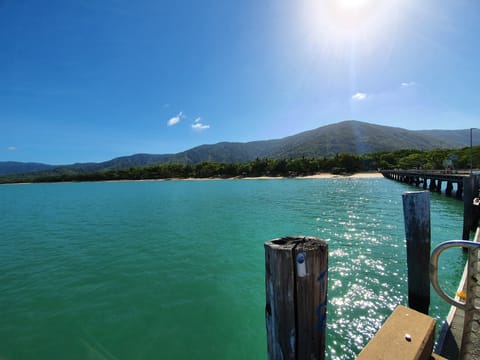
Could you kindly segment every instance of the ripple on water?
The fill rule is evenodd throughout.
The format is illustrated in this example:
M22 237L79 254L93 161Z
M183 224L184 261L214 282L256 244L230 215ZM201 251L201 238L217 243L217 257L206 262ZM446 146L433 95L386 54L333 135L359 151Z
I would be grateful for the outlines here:
M241 359L265 358L264 285L264 242L282 236L303 234L320 237L329 243L329 284L327 326L327 359L353 359L397 304L406 303L406 271L401 198L401 193L412 188L383 179L339 180L316 180L165 182L64 184L0 187L0 264L0 286L2 315L0 357L31 359L67 358L82 359L101 355L105 358L157 358L190 359L194 350L196 359L226 358ZM432 201L432 239L434 244L454 237L461 229L461 209L454 200L433 196ZM461 269L462 258L457 255L445 257L441 267L445 281L453 285L458 281L454 269ZM443 318L449 307L432 297L432 315Z

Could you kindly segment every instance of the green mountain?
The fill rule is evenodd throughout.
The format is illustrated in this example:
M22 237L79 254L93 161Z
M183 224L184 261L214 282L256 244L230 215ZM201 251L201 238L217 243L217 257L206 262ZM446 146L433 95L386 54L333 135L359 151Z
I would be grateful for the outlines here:
M457 142L460 147L465 147L470 146L470 129L463 129L461 130L427 130L417 131L418 133L430 136L438 139L447 141L452 142ZM475 147L475 145L480 145L480 129L472 129L472 143Z
M322 157L334 156L339 153L363 154L384 151L391 151L405 149L415 149L424 150L440 148L459 148L468 146L469 137L464 136L462 142L462 136L467 130L445 130L415 131L366 123L357 121L346 121L325 126L281 139L243 143L232 143L226 142L210 145L204 145L176 154L165 157L163 162L176 162L193 164L204 161L228 162L235 162L250 161L256 158L270 158L279 159L283 158ZM480 131L478 131L476 142L480 143Z
M38 164L0 162L0 174L29 173L35 171L47 170L55 175L78 173L84 174L108 170L118 170L133 167L170 163L195 164L207 161L227 163L246 162L259 158L290 159L305 157L330 157L340 153L363 154L384 151L391 151L405 149L414 149L425 150L441 148L462 148L470 145L470 130L433 130L415 131L394 127L383 126L357 121L343 121L280 139L242 143L234 142L225 142L209 145L203 145L175 154L154 155L150 154L139 154L121 157L99 163L81 163L55 167L50 165L40 164L46 168L38 167ZM475 130L473 134L474 144L480 144L480 130Z
M15 173L25 173L37 171L43 171L52 169L56 167L56 166L40 163L36 163L30 162L26 163L22 162L7 161L5 162L0 162L0 175L3 175Z

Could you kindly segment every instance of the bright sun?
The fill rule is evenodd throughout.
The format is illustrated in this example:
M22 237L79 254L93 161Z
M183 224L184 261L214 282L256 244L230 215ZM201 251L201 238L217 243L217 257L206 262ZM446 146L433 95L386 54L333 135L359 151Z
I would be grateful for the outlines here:
M344 23L347 25L353 25L355 28L361 25L367 24L372 22L372 17L380 10L381 6L378 0L335 0L330 2L331 15L335 17L335 21Z
M362 49L369 51L382 46L391 40L392 32L398 22L403 4L412 0L305 0L303 11L304 16L303 23L311 37L323 50L332 53L350 53L353 47L358 50Z
M337 0L338 4L338 6L346 10L350 10L361 9L365 7L368 7L371 2L371 0Z

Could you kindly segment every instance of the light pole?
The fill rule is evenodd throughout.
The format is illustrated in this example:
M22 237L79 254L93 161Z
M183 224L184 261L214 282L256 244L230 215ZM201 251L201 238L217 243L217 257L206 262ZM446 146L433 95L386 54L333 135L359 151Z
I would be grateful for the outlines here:
M470 128L470 174L471 176L473 172L472 170L473 166L472 149L473 145L472 136L473 128Z

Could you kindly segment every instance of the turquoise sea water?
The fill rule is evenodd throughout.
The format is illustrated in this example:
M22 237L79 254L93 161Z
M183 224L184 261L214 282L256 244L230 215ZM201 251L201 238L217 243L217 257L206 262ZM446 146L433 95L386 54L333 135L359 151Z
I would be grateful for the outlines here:
M329 242L329 299L327 321L327 359L353 359L396 305L407 303L406 260L401 194L414 188L384 179L291 179L285 180L167 181L155 182L73 183L0 186L0 359L266 359L264 268L264 241L290 235L313 235ZM432 193L431 198L432 228L432 245L461 236L463 203ZM453 252L440 263L443 286L454 291L462 269L463 253ZM431 314L441 321L446 315L449 307L432 294Z

